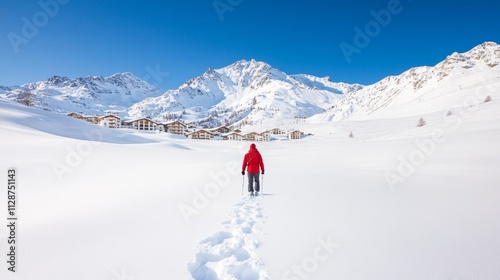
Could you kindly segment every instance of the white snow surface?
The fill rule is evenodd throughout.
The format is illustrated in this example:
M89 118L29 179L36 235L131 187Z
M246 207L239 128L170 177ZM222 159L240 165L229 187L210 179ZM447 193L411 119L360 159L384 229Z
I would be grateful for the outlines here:
M0 98L0 165L4 175L0 205L3 212L3 224L7 224L7 170L15 167L17 176L17 257L16 274L7 270L6 254L10 232L6 226L0 227L0 250L5 258L0 264L0 279L95 279L383 279L496 279L500 273L500 185L500 148L500 100L497 96L498 84L491 82L487 89L481 88L480 102L466 102L468 96L478 100L474 90L463 91L461 104L449 112L448 105L421 112L418 105L407 107L412 113L403 113L399 106L358 119L327 122L287 124L313 135L300 139L256 143L265 160L266 172L263 176L263 195L256 197L241 196L246 178L241 175L241 162L250 142L192 140L166 133L161 134L103 128L59 114L28 107ZM463 78L463 88L469 82L478 85L471 75ZM416 128L418 118L423 118L427 124ZM483 103L483 96L492 94L492 101Z

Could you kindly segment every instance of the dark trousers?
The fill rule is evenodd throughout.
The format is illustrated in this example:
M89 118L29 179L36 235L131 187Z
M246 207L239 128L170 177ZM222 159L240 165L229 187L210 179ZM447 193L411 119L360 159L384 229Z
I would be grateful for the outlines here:
M253 182L255 181L255 191L258 192L260 191L260 184L259 180L260 178L259 173L248 173L248 191L250 192L254 192Z

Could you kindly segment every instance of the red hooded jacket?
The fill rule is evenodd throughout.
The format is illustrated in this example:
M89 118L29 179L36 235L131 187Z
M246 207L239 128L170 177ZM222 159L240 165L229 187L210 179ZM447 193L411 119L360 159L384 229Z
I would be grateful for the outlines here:
M244 171L248 166L247 172L250 173L259 173L259 166L260 168L264 173L264 169L265 171L263 160L261 155L257 149L255 144L251 144L250 146L250 150L245 154L242 167L242 171Z

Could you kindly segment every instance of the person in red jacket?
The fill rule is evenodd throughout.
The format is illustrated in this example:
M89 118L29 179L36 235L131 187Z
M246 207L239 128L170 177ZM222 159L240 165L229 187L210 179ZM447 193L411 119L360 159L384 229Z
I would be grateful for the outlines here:
M264 165L262 157L260 153L257 149L255 144L251 143L249 151L245 155L243 160L242 169L242 175L245 175L245 168L248 173L248 190L251 195L254 195L254 191L256 196L260 190L259 173L261 169L263 176L265 171ZM253 184L255 180L255 190Z

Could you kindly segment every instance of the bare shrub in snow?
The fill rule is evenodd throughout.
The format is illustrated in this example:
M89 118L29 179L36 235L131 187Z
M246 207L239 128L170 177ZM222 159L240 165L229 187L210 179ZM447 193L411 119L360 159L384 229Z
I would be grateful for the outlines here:
M33 94L31 92L27 91L24 91L20 93L17 98L17 102L18 102L24 105L31 107L35 105L35 98Z
M417 127L421 127L425 125L426 125L426 121L422 118L420 118L417 124Z

